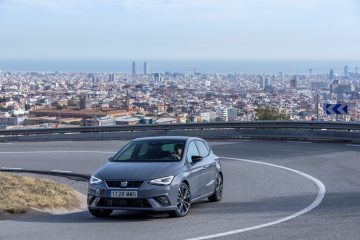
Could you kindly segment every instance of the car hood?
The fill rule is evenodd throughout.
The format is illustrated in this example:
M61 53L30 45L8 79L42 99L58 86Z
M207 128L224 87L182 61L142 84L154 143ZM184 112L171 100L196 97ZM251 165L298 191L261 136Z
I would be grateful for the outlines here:
M169 176L177 174L182 165L180 162L152 162L148 163L140 162L109 162L102 167L97 171L93 174L97 177L104 180L142 180L140 181L150 180L156 178Z

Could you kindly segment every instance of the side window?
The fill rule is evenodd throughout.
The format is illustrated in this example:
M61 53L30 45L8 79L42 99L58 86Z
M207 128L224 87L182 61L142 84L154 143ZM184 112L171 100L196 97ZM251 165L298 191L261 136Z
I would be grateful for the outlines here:
M204 142L200 141L196 141L196 146L197 146L200 153L201 158L202 157L205 157L209 155L209 150L207 146L206 146Z
M190 142L188 147L187 154L187 158L189 163L191 163L192 162L191 157L194 156L199 156L199 153L194 141L193 141L191 142Z
M172 143L168 144L166 144L162 145L162 151L174 152L174 144Z

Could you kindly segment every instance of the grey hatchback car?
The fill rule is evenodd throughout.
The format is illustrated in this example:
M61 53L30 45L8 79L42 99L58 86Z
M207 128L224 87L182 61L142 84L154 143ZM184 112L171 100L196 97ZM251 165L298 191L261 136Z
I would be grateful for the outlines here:
M174 217L181 217L187 215L192 203L208 198L212 202L221 201L223 193L223 172L219 158L215 155L205 140L193 137L151 137L136 139L130 142L111 158L109 162L93 173L90 180L87 200L89 212L96 217L107 217L115 210L130 210L163 211Z

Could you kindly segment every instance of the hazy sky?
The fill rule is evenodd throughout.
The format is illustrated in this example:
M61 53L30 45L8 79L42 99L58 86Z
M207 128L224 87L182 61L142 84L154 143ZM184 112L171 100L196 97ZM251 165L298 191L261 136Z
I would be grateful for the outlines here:
M360 0L191 0L0 0L0 59L169 59L360 59Z

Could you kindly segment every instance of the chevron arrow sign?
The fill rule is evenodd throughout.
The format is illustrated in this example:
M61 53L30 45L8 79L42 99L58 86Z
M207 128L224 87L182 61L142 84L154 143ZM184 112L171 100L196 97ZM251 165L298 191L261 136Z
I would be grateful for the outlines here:
M326 114L331 115L329 114L334 114L339 115L348 114L348 105L344 104L324 104L324 110Z

